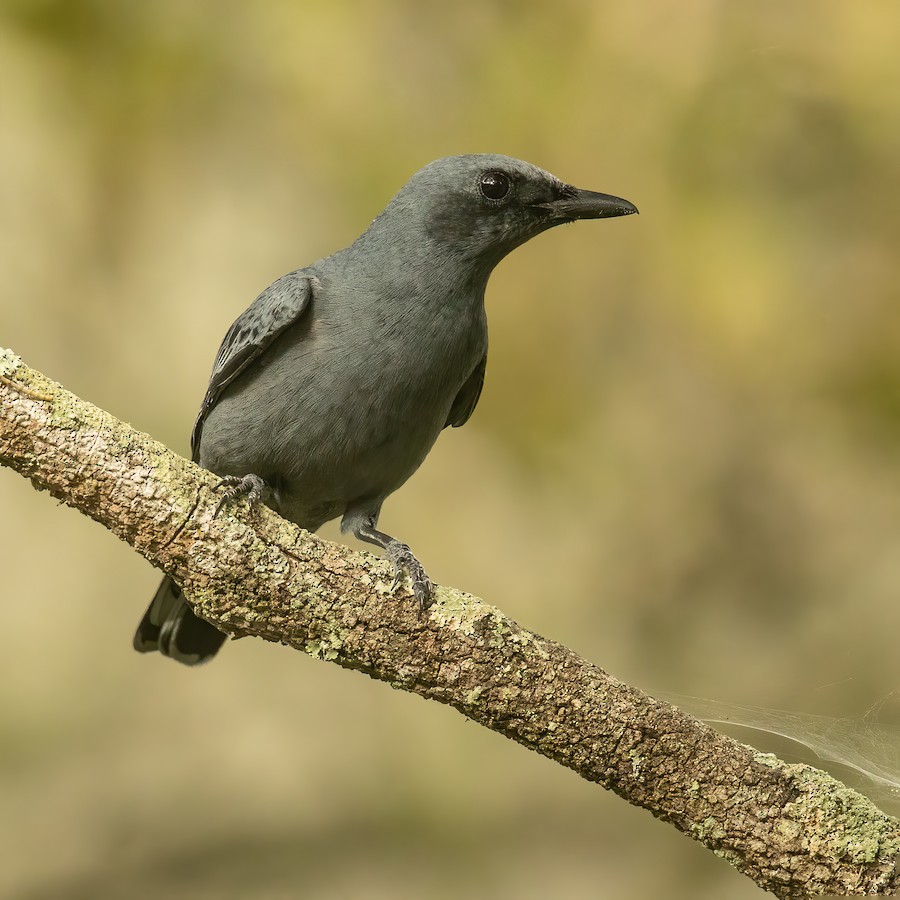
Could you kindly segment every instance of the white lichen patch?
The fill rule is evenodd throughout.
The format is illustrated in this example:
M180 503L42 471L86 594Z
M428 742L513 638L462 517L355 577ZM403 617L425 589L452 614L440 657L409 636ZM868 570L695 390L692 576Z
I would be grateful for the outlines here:
M332 661L337 659L343 646L343 636L334 633L323 639L307 641L304 647L305 652L314 658L326 661Z
M498 610L486 604L469 594L441 586L436 586L434 604L428 609L428 616L440 626L453 629L469 636L474 635L476 625L490 618L494 620L495 627L499 628L504 618Z
M8 376L15 372L21 363L21 358L10 349L6 348L0 348L0 375Z
M467 693L465 700L466 705L472 706L477 704L484 690L483 686L476 686Z
M540 639L533 633L523 629L512 631L507 637L508 643L518 644L524 648L528 648L534 651L538 657L545 660L549 659L550 655L543 645ZM547 673L547 678L553 678L553 673Z

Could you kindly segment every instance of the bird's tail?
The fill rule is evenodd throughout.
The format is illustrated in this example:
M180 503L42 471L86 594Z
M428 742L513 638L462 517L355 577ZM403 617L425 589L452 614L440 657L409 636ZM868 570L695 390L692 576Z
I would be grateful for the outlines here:
M212 625L194 614L184 599L180 588L166 575L161 583L136 631L133 644L136 651L144 653L156 651L183 664L192 666L206 662L214 656L228 637Z

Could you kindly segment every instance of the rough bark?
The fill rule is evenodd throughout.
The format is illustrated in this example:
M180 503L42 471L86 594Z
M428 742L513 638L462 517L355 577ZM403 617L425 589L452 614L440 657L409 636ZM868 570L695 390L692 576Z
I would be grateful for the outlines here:
M103 525L177 580L197 612L232 635L253 635L281 643L443 703L643 807L708 847L758 884L777 895L895 893L900 885L895 865L900 846L900 822L883 814L867 799L812 767L786 764L720 734L694 718L623 683L561 645L529 631L475 597L450 588L438 587L436 603L421 620L406 584L392 593L390 568L381 559L332 544L289 524L265 508L249 512L245 504L213 518L215 477L22 364L11 351L0 349L0 462Z

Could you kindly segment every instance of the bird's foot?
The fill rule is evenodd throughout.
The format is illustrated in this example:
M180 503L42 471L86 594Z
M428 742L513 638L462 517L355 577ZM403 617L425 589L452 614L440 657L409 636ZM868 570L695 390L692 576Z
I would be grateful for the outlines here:
M224 504L231 500L241 496L245 496L252 509L261 501L264 493L268 486L265 481L257 475L248 474L243 476L227 475L221 478L214 490L218 491L222 490L225 492L217 504L213 514L215 519Z
M434 586L421 564L412 552L408 545L393 538L385 548L388 556L395 570L394 589L398 586L402 579L404 572L408 574L412 585L413 592L418 602L420 619L433 603L434 593Z

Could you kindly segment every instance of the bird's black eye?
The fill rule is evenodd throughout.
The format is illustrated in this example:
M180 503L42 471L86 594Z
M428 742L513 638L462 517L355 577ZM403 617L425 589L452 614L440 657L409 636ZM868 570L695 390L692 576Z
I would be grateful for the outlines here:
M503 200L509 194L510 188L510 180L508 176L502 172L498 171L490 171L481 175L479 181L479 188L484 197L490 200L497 201Z

